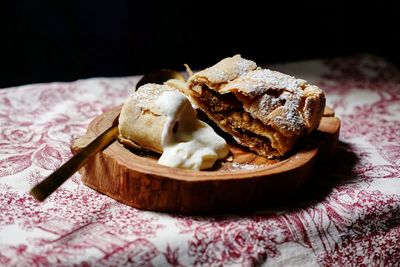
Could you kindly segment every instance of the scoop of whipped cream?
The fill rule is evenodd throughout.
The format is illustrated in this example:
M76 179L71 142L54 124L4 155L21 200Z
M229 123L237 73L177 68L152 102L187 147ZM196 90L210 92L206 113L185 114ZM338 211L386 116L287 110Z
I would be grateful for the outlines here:
M229 151L228 146L224 139L215 133L215 132L210 126L196 118L196 112L185 95L176 91L168 91L161 94L161 96L157 99L156 104L159 109L167 118L166 122L163 127L161 138L161 143L163 147L163 155L158 159L158 164L166 166L199 170L211 168L217 160L226 157Z

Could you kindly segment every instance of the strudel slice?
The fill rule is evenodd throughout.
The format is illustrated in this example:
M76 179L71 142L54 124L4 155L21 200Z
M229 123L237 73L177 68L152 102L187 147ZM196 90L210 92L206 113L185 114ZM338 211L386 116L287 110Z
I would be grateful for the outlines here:
M316 86L309 84L304 80L300 79L272 70L259 68L255 62L243 58L239 55L223 59L213 66L193 74L188 80L188 88L187 92L198 107L223 130L233 136L237 143L246 147L262 156L273 158L285 156L301 137L311 132L318 126L325 107L325 96L322 90Z

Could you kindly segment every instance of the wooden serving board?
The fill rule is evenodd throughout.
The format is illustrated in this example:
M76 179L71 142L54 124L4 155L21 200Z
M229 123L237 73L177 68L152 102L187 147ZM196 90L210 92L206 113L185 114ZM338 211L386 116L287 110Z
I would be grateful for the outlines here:
M121 202L136 208L157 211L190 214L242 211L250 211L263 208L277 198L288 197L306 182L312 175L318 164L329 162L335 152L338 140L340 125L340 120L334 116L333 111L327 108L318 129L290 155L283 159L277 160L270 160L259 156L239 146L233 142L229 142L231 156L225 160L216 164L213 169L205 171L196 171L162 166L157 164L158 155L129 149L115 141L101 152L97 154L80 170L84 184ZM118 107L95 118L89 125L86 135L75 140L72 145L72 152L76 153L106 129L110 127L122 108Z

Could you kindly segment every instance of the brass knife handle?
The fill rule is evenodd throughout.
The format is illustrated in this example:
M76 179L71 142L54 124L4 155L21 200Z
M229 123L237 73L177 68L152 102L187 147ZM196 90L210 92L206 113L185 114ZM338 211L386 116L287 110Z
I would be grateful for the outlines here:
M43 201L60 186L71 176L83 166L94 155L106 147L117 137L118 133L118 124L114 124L80 151L61 166L55 171L46 178L31 189L29 193L39 201Z

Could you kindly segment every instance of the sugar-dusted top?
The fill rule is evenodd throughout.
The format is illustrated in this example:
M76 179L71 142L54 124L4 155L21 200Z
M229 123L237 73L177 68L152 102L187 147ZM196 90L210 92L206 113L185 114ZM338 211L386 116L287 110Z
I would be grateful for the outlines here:
M268 90L274 89L275 90L281 90L283 89L292 93L294 93L302 91L301 87L306 83L306 81L275 71L267 69L258 69L256 70L250 71L241 76L224 86L220 91L220 93L227 93L233 90L236 90L242 93L251 97L264 94Z
M205 79L208 83L215 84L224 84L237 78L252 70L256 69L257 67L256 63L250 60L244 59L239 55L234 55L236 56L226 58L214 65L201 71L196 73L189 78L188 82L190 83L198 79Z
M147 110L151 110L153 113L161 115L161 112L157 106L156 103L157 100L162 93L166 91L175 91L177 90L167 85L163 85L151 83L149 83L140 87L132 94L131 94L127 100L127 102L134 102L136 106L142 109Z

